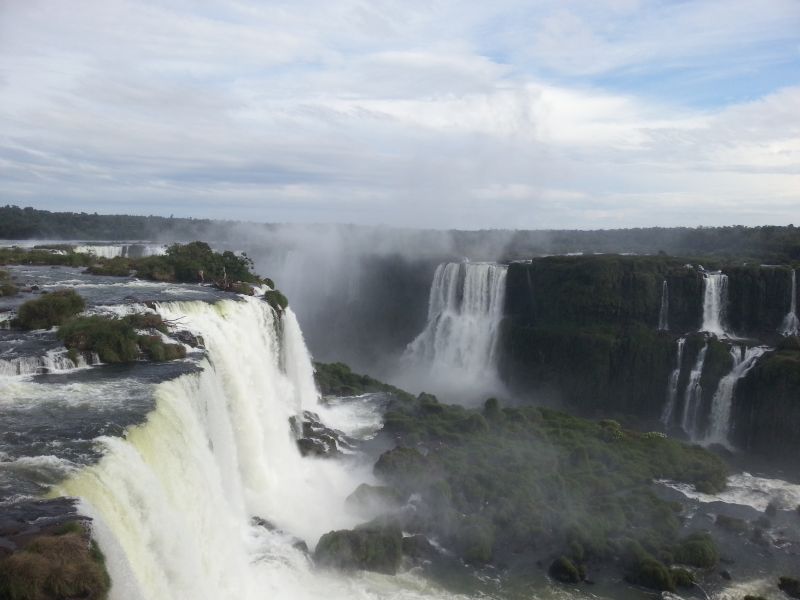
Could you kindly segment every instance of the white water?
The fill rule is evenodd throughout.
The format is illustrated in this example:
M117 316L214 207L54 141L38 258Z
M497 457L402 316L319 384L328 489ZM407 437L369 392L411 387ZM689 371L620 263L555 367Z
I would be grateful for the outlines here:
M99 257L108 259L133 256L140 257L158 255L162 255L166 253L166 247L162 244L125 244L103 245L91 245L88 244L75 246L74 252L92 254Z
M683 352L686 340L687 339L682 337L677 340L676 360L675 367L669 377L667 393L667 400L662 415L662 421L666 428L670 426L677 402L678 392L678 385L680 376L683 357Z
M778 507L787 510L795 510L800 503L800 485L787 482L783 480L759 477L745 472L728 477L726 489L718 494L706 494L699 492L690 484L662 481L661 482L689 497L705 503L720 502L749 506L759 511L764 511L771 502L776 503Z
M705 440L709 443L717 443L728 445L728 438L731 427L731 411L733 397L736 385L741 378L745 376L758 360L769 348L761 346L748 348L734 345L730 350L733 361L733 366L730 372L721 379L713 397L711 411L709 429Z
M41 373L50 373L70 371L79 368L84 368L89 365L83 357L79 355L77 364L70 359L65 350L51 350L42 356L29 356L0 360L0 378L33 375Z
M703 272L704 282L703 317L701 331L707 332L715 335L718 337L726 337L728 334L725 327L725 316L727 300L727 290L728 276L720 272Z
M667 331L669 327L668 326L669 297L668 292L668 285L667 280L664 280L662 284L662 291L660 308L658 329L661 331Z
M442 263L436 269L430 292L428 318L425 330L407 347L403 360L409 371L407 381L401 382L411 389L420 389L420 382L425 386L431 386L430 391L444 391L475 394L490 394L501 389L496 370L498 338L503 312L507 267L494 263Z
M792 269L791 272L791 295L789 312L785 316L779 331L782 335L787 336L800 335L800 320L797 313L797 297L796 274L796 270Z
M215 305L198 302L168 303L157 308L167 320L182 317L181 324L204 337L208 354L201 371L156 386L156 407L145 424L129 431L125 439L104 438L105 454L100 462L64 482L55 492L81 497L84 511L96 519L97 536L106 555L114 584L111 600L223 600L331 598L421 598L420 585L415 579L365 576L353 581L311 571L306 557L290 545L295 536L313 545L325 530L354 526L359 518L344 511L344 499L361 481L371 481L368 470L334 461L300 458L287 420L301 408L317 403L310 359L290 310L279 327L269 305L254 297L238 302L226 300ZM251 516L264 517L286 533L274 532L250 525Z
M706 354L708 347L707 341L698 354L696 361L690 373L688 382L684 394L684 404L681 424L684 431L693 439L695 435L698 415L702 402L702 388L700 382Z

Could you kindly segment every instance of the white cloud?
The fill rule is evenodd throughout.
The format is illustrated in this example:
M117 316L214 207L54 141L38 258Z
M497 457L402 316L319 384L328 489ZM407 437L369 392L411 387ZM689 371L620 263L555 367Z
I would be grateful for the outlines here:
M0 193L5 201L56 208L168 213L285 221L346 221L444 227L567 227L791 221L800 201L800 80L788 80L765 96L745 103L698 109L665 97L656 101L634 88L621 93L587 75L627 70L657 71L685 63L711 64L711 55L751 52L757 64L776 52L775 46L800 30L800 5L790 0L771 0L758 5L742 0L671 3L625 0L559 2L510 0L473 7L448 0L425 4L394 1L216 2L96 0L76 4L45 0L0 2Z

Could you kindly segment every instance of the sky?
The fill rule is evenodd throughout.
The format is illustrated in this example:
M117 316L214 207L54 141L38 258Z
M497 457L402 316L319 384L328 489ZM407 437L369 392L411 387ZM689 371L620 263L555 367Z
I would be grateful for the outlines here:
M332 222L438 228L606 228L648 226L800 223L800 0L494 0L490 2L391 0L0 0L0 203L56 210L202 217L275 222Z

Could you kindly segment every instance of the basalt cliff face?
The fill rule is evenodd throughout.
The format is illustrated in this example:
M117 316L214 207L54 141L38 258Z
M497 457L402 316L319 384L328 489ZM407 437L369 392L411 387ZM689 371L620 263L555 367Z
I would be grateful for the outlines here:
M548 257L509 265L499 365L500 376L512 392L535 401L561 403L588 414L627 416L647 426L659 426L698 441L716 441L770 456L800 449L800 345L786 328L797 293L790 267L706 265L706 268L670 257L584 256L579 257Z

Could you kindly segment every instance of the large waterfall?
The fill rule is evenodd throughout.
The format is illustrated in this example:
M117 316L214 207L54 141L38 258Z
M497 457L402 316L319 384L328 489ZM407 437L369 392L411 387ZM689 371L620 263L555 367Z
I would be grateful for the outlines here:
M761 346L748 348L734 345L730 350L733 361L733 366L730 372L720 380L712 401L711 412L711 420L706 438L708 442L727 444L731 425L731 412L733 396L737 382L755 365L757 361L769 348Z
M429 391L480 394L489 394L500 388L496 371L497 347L504 305L507 267L494 263L443 263L436 268L430 292L427 324L422 333L407 347L403 360L408 369L408 387L431 386Z
M685 336L677 339L676 362L675 367L671 373L668 381L667 398L664 409L662 413L662 421L667 429L671 424L677 402L678 394L678 388L683 358L683 352L686 340Z
M669 328L668 323L669 301L668 283L666 279L662 283L662 290L659 317L658 329L661 331L667 331Z
M797 293L796 270L791 269L791 284L790 288L791 292L789 310L784 319L780 328L780 333L785 336L800 335L800 320L797 313Z
M728 276L720 272L704 272L703 320L701 330L715 335L719 337L725 337L728 335L725 327L725 316L727 300L727 290Z
M702 402L702 395L701 378L708 346L708 342L706 342L698 354L697 358L689 375L689 379L684 394L684 401L681 425L684 431L693 438L695 437L697 424L698 415Z
M371 475L364 468L336 461L301 458L287 420L304 408L313 408L317 401L312 366L293 313L288 309L280 322L266 303L252 297L238 301L169 303L156 306L162 316L202 336L208 352L197 371L157 385L155 408L144 424L129 430L124 438L101 438L105 450L102 460L63 482L54 492L80 497L83 510L95 519L97 537L106 555L113 581L112 600L223 600L333 598L416 598L419 594L402 588L402 580L368 576L355 581L311 570L306 555L292 546L296 539L306 540L311 547L325 530L354 526L360 519L344 510L344 498ZM274 524L274 530L251 522L256 515ZM391 594L380 593L381 586L391 586Z

